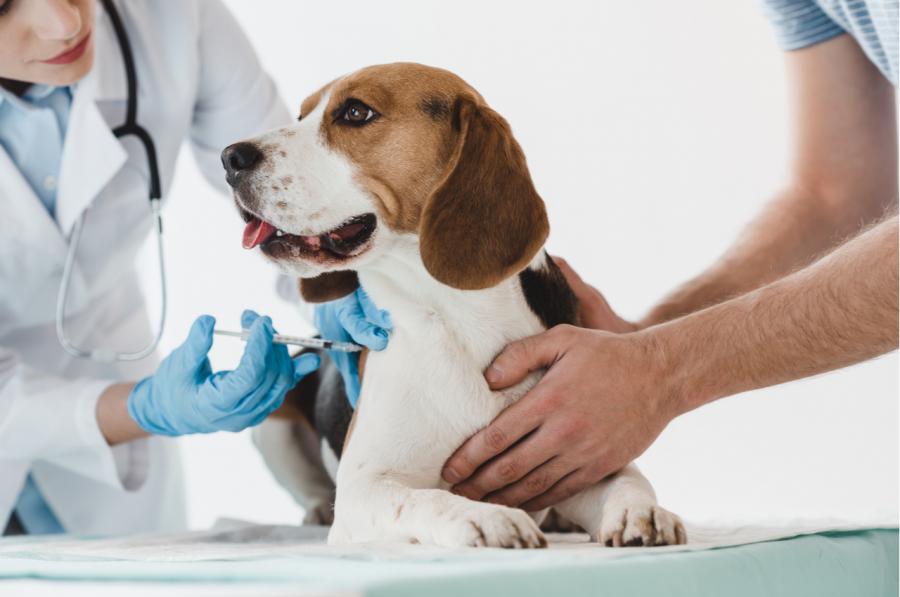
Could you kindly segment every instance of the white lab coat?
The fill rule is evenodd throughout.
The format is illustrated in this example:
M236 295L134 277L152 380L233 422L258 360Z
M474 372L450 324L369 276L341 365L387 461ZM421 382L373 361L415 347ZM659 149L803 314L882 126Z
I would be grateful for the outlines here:
M155 437L109 448L99 430L94 413L98 396L113 380L136 380L155 371L157 356L135 363L102 364L67 356L55 337L55 303L70 232L77 217L90 206L70 292L68 331L79 344L127 349L145 345L153 333L135 275L135 255L152 230L148 207L148 168L142 146L134 139L117 140L110 130L123 122L127 93L123 61L110 21L98 2L95 33L95 64L90 74L75 87L59 179L55 222L7 155L0 147L0 528L4 527L30 469L43 495L68 531L76 533L121 533L182 528L185 524L183 479L172 439ZM227 144L284 123L290 118L271 79L262 71L253 50L234 19L218 0L117 0L134 51L138 82L138 120L150 133L156 143L163 194L170 188L177 155L187 137L206 178L226 191L219 153ZM169 254L170 259L192 258ZM232 209L224 199L221 209Z

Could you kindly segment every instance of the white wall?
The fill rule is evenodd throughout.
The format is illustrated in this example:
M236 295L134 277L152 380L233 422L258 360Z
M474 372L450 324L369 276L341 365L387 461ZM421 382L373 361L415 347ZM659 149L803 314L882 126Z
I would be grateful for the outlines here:
M470 82L509 120L528 157L534 179L549 208L552 230L549 249L565 257L627 317L638 317L671 288L713 261L764 203L784 174L788 119L782 58L754 1L696 0L692 2L503 1L305 2L229 0L290 107L333 77L369 64L407 60L449 68ZM823 515L866 517L896 515L898 498L898 358L895 354L855 368L722 401L677 419L640 461L665 504L690 519L755 520ZM185 151L169 205L166 224L172 311L164 342L166 352L179 343L195 315L209 311L233 329L245 305L270 314L286 333L308 332L293 309L273 296L274 271L259 256L240 249L241 223L229 202L205 186ZM263 521L297 522L300 512L271 479L244 433L182 439L190 489L191 524L203 527L222 515ZM234 366L241 344L219 339L213 353L216 367Z

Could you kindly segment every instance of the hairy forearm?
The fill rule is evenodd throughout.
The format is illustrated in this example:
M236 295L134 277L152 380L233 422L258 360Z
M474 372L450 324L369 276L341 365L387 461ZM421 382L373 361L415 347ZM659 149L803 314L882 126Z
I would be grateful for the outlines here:
M104 437L110 445L114 445L148 436L129 415L127 408L127 399L133 388L134 383L118 383L110 386L103 392L97 402L96 415L99 427Z
M792 130L788 185L746 229L740 238L716 264L665 299L638 326L645 327L671 320L756 289L808 264L884 216L885 212L898 205L898 155L895 90L851 37L846 35L785 55L789 80Z
M749 293L668 323L642 331L663 356L667 375L669 394L681 413L721 397L812 375L853 364L896 349L898 341L898 221L895 215L844 244L825 257L809 266Z
M858 200L855 208L838 205L800 187L794 187L783 192L771 202L755 220L749 224L737 241L714 265L700 275L681 286L657 305L638 325L642 328L671 320L754 290L808 264L880 216L882 207L863 209ZM852 204L851 200L839 203Z

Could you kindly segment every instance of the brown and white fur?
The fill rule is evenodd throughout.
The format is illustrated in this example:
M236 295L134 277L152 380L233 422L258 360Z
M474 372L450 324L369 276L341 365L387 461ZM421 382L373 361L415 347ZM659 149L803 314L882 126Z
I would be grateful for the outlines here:
M242 214L251 222L262 220L279 230L262 244L262 251L284 271L302 279L301 290L307 301L329 300L348 293L361 283L377 306L390 312L394 326L387 349L367 354L359 405L352 420L333 366L327 365L293 392L294 407L306 410L292 419L271 419L256 430L255 441L278 479L306 509L308 522L331 523L332 478L337 480L330 543L397 540L452 546L540 547L546 543L538 524L547 512L530 515L519 509L473 501L450 492L439 471L453 450L536 384L542 371L507 391L490 391L482 374L504 345L561 323L577 323L577 304L562 275L542 248L549 230L543 202L535 191L522 153L506 122L470 86L450 72L414 64L372 66L334 81L303 102L299 122L227 148L222 156ZM660 545L686 541L679 518L658 506L652 487L633 464L555 507L558 512L607 545ZM374 214L360 233L362 215Z

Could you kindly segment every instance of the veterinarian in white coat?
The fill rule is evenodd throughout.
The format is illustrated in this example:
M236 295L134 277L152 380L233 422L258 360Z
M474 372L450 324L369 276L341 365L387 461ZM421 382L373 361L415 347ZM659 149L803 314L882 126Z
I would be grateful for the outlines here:
M147 316L135 269L136 254L152 229L148 198L148 162L142 146L133 137L118 140L111 130L124 122L128 92L122 53L107 11L99 0L0 0L0 361L0 526L7 534L52 532L113 533L175 529L185 526L182 475L173 440L154 436L239 429L256 424L281 403L285 391L318 363L291 361L283 347L271 344L271 321L247 312L242 323L252 324L255 336L236 371L212 374L205 356L211 342L212 318L202 316L193 326L188 341L161 363L153 356L134 362L102 363L70 356L62 349L55 332L55 305L72 225L89 208L69 293L66 326L69 336L79 345L127 350L146 345L155 333ZM218 153L231 142L286 122L291 118L237 23L217 0L119 0L115 4L133 48L138 90L138 122L152 134L158 156L163 198L172 182L178 152L187 138L201 171L213 185L227 191Z

